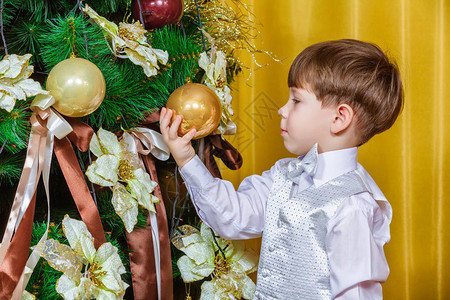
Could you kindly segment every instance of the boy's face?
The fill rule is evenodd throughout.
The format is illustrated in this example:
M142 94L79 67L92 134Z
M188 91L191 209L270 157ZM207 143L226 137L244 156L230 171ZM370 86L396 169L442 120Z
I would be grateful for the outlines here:
M314 93L304 89L292 87L289 90L289 99L285 105L278 111L281 118L281 135L284 140L284 144L287 150L292 153L298 155L304 155L310 150L315 143L318 143L319 152L326 151L326 146L332 135L330 130L330 126L335 116L335 110L331 107L326 107L322 108L322 102L318 100Z

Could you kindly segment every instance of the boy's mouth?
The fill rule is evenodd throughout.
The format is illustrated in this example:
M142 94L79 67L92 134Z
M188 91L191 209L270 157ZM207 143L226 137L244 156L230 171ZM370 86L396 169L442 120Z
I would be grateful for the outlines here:
M287 131L283 129L282 128L280 134L282 135L286 133L287 133Z

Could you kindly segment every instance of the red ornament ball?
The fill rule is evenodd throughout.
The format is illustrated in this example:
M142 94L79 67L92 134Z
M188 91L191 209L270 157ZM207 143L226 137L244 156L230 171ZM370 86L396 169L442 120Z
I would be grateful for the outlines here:
M174 24L178 23L183 15L184 7L184 0L133 0L131 6L133 18L140 21L146 29L152 29L164 27L166 25Z

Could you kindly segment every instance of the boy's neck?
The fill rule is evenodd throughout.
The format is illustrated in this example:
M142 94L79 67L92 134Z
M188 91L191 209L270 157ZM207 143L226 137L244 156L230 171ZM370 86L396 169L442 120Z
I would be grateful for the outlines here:
M359 141L360 140L355 137L349 136L348 134L344 136L335 136L326 141L319 142L318 145L318 153L324 153L328 152L335 151L352 148L356 147L359 145Z

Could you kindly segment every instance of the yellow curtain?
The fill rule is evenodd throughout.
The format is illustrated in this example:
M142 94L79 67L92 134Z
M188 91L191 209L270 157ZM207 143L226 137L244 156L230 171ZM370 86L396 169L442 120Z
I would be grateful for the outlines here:
M272 52L282 62L278 63L267 57L258 56L259 63L268 65L254 72L250 80L242 78L234 85L233 107L235 111L234 119L238 127L237 135L226 137L242 153L244 160L243 167L237 171L231 171L222 166L222 175L236 186L248 175L260 173L270 168L275 161L283 157L291 156L284 148L280 134L278 109L288 99L287 75L290 64L296 55L307 46L313 43L330 39L353 38L375 43L397 60L403 78L405 93L405 107L398 121L390 130L375 137L359 149L359 161L369 172L383 191L393 207L393 220L391 226L391 242L384 247L391 270L389 278L383 286L385 299L450 299L450 103L450 36L450 2L442 0L364 0L338 0L334 1L316 0L244 0L260 24L260 32L256 42L258 48ZM248 65L257 68L251 58L242 54ZM251 246L259 250L260 240L249 241Z

